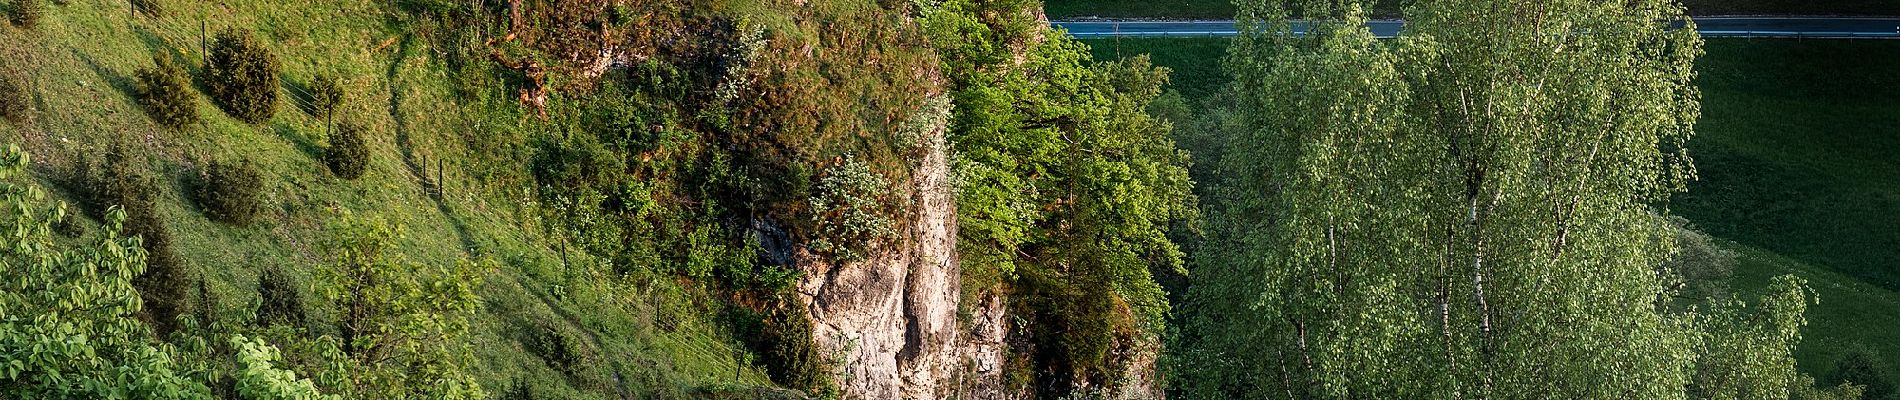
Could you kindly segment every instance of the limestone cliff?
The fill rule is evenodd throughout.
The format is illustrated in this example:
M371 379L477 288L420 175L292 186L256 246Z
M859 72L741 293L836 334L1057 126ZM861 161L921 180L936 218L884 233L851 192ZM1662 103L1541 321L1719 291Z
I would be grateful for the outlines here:
M798 263L806 274L798 286L800 298L808 303L814 341L821 353L837 364L836 379L847 398L885 399L999 398L976 395L979 388L999 386L1002 351L1002 306L989 306L975 319L986 334L970 335L958 317L960 272L955 246L957 224L954 189L950 183L944 120L931 122L915 167L910 212L901 223L904 234L892 242L873 244L873 255L860 263L832 264L803 253Z

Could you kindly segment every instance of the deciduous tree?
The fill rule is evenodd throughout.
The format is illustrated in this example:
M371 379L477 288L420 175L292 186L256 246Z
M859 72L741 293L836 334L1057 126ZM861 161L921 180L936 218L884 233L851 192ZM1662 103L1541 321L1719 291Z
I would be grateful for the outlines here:
M1223 159L1223 193L1196 279L1181 353L1190 397L1469 398L1683 398L1704 382L1697 367L1722 364L1713 350L1753 352L1762 359L1729 364L1747 376L1777 378L1749 383L1784 396L1805 389L1788 356L1807 296L1799 282L1788 281L1763 302L1776 311L1759 327L1671 308L1666 263L1677 241L1660 205L1684 189L1694 170L1684 145L1700 112L1692 67L1702 44L1679 4L1671 0L1597 1L1420 0L1406 8L1407 29L1395 41L1376 40L1366 27L1362 1L1242 1L1238 37L1227 60L1245 127Z

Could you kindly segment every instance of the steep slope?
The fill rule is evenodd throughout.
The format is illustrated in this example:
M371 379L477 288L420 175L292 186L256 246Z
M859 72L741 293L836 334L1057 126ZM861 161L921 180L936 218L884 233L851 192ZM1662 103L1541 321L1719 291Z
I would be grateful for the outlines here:
M810 304L813 339L825 354L837 354L843 369L837 372L845 393L864 398L968 398L957 391L967 358L964 331L957 316L960 267L955 250L956 219L953 189L947 186L949 175L944 138L946 120L926 121L931 128L924 139L924 157L918 161L911 215L897 239L872 245L878 251L863 261L838 264L807 254L802 257L806 274L799 284L799 296Z
M123 2L80 0L50 7L35 27L0 27L5 71L24 78L30 118L0 125L0 143L21 144L33 154L35 178L73 203L89 202L83 171L117 143L141 160L131 168L160 177L157 209L188 272L192 323L224 327L187 330L170 341L213 345L179 357L214 372L229 370L226 334L266 336L300 376L316 376L326 365L309 346L336 334L338 315L316 303L321 268L338 262L331 222L343 214L370 216L404 228L391 256L426 265L455 265L460 258L482 265L481 308L468 319L466 370L490 393L565 398L665 398L754 392L753 387L791 386L793 372L763 354L795 352L811 340L760 341L760 326L806 323L771 319L774 292L791 286L784 268L763 263L747 217L784 222L802 243L823 222L803 210L815 176L841 156L854 155L905 187L892 197L929 199L903 237L937 258L934 282L917 281L918 309L934 318L933 333L953 333L955 304L954 255L944 250L954 230L954 210L944 207L943 148L933 147L934 170L914 172L898 154L894 126L922 104L935 73L926 51L895 13L870 2L844 1L809 5L769 2L516 1L471 8L455 2L287 1L165 2L161 13L135 13ZM250 32L282 60L282 101L274 117L256 126L236 121L200 96L195 107L206 122L173 131L155 125L136 105L134 71L151 66L153 53L174 56L195 74L203 68L205 37L225 29ZM232 226L208 220L193 194L205 164L249 160L262 174L263 217L251 226ZM310 86L316 75L340 76L346 96L336 119L369 131L369 173L357 181L328 173L322 159L332 140L331 123L309 112ZM259 280L273 272L287 276L309 322L282 329L254 324L259 304L274 301ZM643 148L616 141L624 132L657 133ZM912 357L942 370L959 361ZM951 347L941 338L919 345L940 353ZM74 223L98 235L96 214ZM745 51L747 39L771 47ZM911 173L934 174L914 186Z

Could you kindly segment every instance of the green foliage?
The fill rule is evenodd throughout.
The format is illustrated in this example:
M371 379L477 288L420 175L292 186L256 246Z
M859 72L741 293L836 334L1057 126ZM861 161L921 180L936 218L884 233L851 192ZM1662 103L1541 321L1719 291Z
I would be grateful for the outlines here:
M257 285L260 302L255 313L257 327L267 327L278 325L286 325L295 329L308 329L306 324L310 317L305 301L303 286L285 271L275 268L267 268L260 274Z
M327 75L319 75L309 84L310 105L313 116L327 121L332 119L344 100L345 94L343 87L335 76Z
M279 360L280 353L277 348L260 340L248 339L240 334L231 338L231 344L236 350L237 371L236 376L236 391L240 398L258 400L341 400L339 396L327 395L320 392L312 381L298 378L293 371L281 369L273 365Z
M1848 353L1836 361L1834 370L1829 374L1829 380L1836 383L1858 385L1864 387L1862 399L1875 400L1884 400L1893 398L1896 393L1894 383L1887 378L1887 371L1875 356L1864 350L1856 350Z
M1899 307L1900 256L1899 214L1887 211L1900 207L1900 197L1885 195L1900 190L1900 166L1888 150L1899 142L1886 121L1900 120L1900 108L1888 107L1886 100L1900 96L1900 77L1889 73L1900 60L1900 41L1770 41L1735 39L1710 39L1707 56L1699 60L1697 84L1705 92L1704 111L1691 151L1696 155L1698 179L1690 191L1671 199L1670 210L1694 221L1699 228L1742 253L1735 290L1743 293L1765 286L1774 275L1795 273L1811 281L1824 302L1809 309L1811 323L1796 354L1804 371L1822 379L1836 360L1857 349L1871 352L1886 365L1900 365L1900 332L1883 326L1900 326L1900 314L1885 311ZM1793 101L1774 101L1789 93L1805 93ZM1888 370L1888 380L1900 382L1900 371Z
M32 107L32 94L25 77L11 68L0 68L0 118L16 125L23 124L28 121Z
M763 323L763 329L758 339L763 343L762 362L777 384L811 393L824 393L837 390L831 379L832 366L815 344L809 314L801 302L786 299L774 300Z
M1212 143L1245 143L1219 156L1208 240L1200 251L1178 346L1186 398L1508 397L1527 393L1566 398L1834 398L1855 396L1854 387L1819 389L1794 369L1792 353L1810 294L1803 282L1785 278L1751 309L1720 290L1735 256L1656 215L1655 205L1682 191L1693 170L1684 147L1700 111L1692 70L1702 42L1691 30L1670 30L1653 22L1685 19L1673 1L1647 1L1635 6L1553 2L1525 17L1496 1L1414 2L1407 11L1408 31L1397 41L1374 41L1357 6L1313 3L1290 9L1269 1L1241 3L1243 32L1229 52L1231 110L1209 118L1241 118L1195 125L1218 135ZM1320 19L1295 36L1288 16ZM1589 29L1590 35L1549 38L1574 29ZM1476 30L1473 20L1505 23Z
M263 43L248 33L234 29L228 29L219 33L211 46L210 53L204 72L204 81L210 96L231 116L246 123L257 124L268 120L277 108L280 66L276 56Z
M10 19L14 24L23 28L31 28L36 27L46 11L46 7L45 0L12 0L9 6Z
M1729 293L1728 284L1736 265L1737 253L1720 247L1712 238L1696 230L1684 219L1671 215L1670 221L1676 231L1675 244L1676 252L1662 265L1664 286L1675 290L1678 297L1694 300L1720 299Z
M1010 2L973 2L952 0L924 12L924 22L953 82L954 111L949 140L955 155L953 180L958 187L958 250L963 265L966 301L972 291L997 290L998 285L1012 285L1014 313L1027 317L1026 343L1012 351L1035 358L1036 388L1055 398L1087 386L1111 391L1131 368L1132 344L1152 341L1161 335L1169 304L1152 271L1181 272L1184 254L1167 235L1178 224L1199 218L1187 173L1188 158L1169 138L1172 125L1146 112L1167 80L1167 70L1155 68L1145 58L1090 64L1086 45L1045 30L1046 41L1026 41L1032 29L1047 29L1018 19L1023 13ZM1022 49L1021 65L1011 49Z
M752 81L754 65L767 45L764 26L752 24L741 24L737 29L738 35L726 62L726 68L718 78L719 82L713 93L713 105L724 106L736 100Z
M1793 351L1801 339L1801 330L1807 323L1805 309L1818 301L1803 279L1783 275L1775 279L1764 296L1755 304L1745 304L1732 300L1716 303L1702 323L1707 336L1698 356L1692 382L1688 388L1691 397L1706 399L1749 399L1772 398L1822 399L1856 399L1862 396L1862 386L1846 384L1824 389L1815 388L1813 379L1796 371Z
M214 161L206 168L204 177L198 188L197 198L209 217L213 220L237 226L246 226L255 220L262 206L264 185L262 176L249 160L244 160L234 164Z
M176 256L171 247L172 235L158 208L159 185L147 170L146 160L118 145L113 145L100 161L87 163L81 173L85 186L82 190L90 206L102 218L115 206L126 215L120 234L138 238L146 254L147 267L135 282L143 297L149 318L161 334L169 333L184 307L187 289L192 281L182 259Z
M535 394L537 393L527 381L522 379L516 379L509 384L508 388L498 394L495 399L498 400L537 400L541 398Z
M542 138L536 147L539 149L531 163L532 171L538 182L549 187L561 189L566 193L593 191L604 192L618 186L616 176L625 169L626 162L622 153L613 151L599 139L591 135L574 134L561 138Z
M481 266L465 260L449 265L409 263L394 256L395 244L404 239L401 228L373 218L360 220L346 214L333 226L332 263L319 269L317 291L323 305L337 316L338 344L347 361L345 385L339 393L361 398L416 397L454 399L484 398L486 394L464 368L471 363L468 344L462 340L469 327L469 320L481 303L476 291L482 284Z
M523 343L529 352L541 358L551 368L569 376L575 376L590 363L590 357L578 341L572 335L559 325L543 321L528 328L527 340Z
M127 215L116 207L106 212L106 227L98 238L81 245L65 245L53 237L51 225L65 213L64 205L45 209L46 193L16 177L25 170L29 160L16 145L0 150L0 236L0 304L0 366L0 398L176 399L207 397L206 388L189 380L183 370L173 363L170 348L151 341L152 331L133 317L141 312L140 295L132 283L145 269L144 254L135 238L117 236L118 227Z
M847 154L836 164L826 169L820 177L815 196L809 201L810 212L817 220L817 231L809 245L812 251L836 262L845 263L860 261L868 257L872 246L883 244L895 237L894 221L886 216L890 211L881 209L878 196L890 190L890 184L884 177L871 170L869 166Z
M370 154L366 128L352 123L338 123L329 137L329 146L324 150L323 160L333 174L347 180L354 180L362 177L369 170Z
M918 110L904 120L893 137L894 144L905 149L902 153L915 157L922 157L921 152L931 149L935 146L941 147L942 143L932 143L941 138L939 130L946 130L953 115L953 100L947 95L931 96Z
M173 129L182 129L198 122L199 118L196 99L187 72L175 63L171 55L163 53L159 53L153 56L155 67L147 69L141 69L135 73L137 102L149 117L161 125Z

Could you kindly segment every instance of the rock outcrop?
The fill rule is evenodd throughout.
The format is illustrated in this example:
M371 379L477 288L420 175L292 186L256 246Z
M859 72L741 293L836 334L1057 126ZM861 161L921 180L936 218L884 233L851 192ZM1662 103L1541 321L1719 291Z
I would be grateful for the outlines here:
M923 136L923 155L915 165L910 212L901 223L900 237L889 243L876 243L872 255L859 263L831 264L802 253L798 263L806 274L799 284L799 297L808 302L814 342L824 356L836 363L835 378L847 398L878 399L916 399L975 398L972 388L995 385L983 380L1000 377L1002 334L1000 305L993 306L994 334L979 337L993 346L966 346L971 339L958 317L961 273L956 251L957 224L954 189L950 184L948 150L945 141L945 121L935 121ZM991 373L970 372L988 369Z

